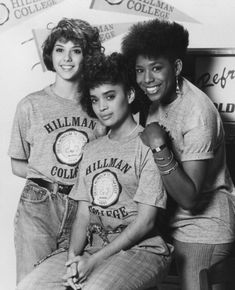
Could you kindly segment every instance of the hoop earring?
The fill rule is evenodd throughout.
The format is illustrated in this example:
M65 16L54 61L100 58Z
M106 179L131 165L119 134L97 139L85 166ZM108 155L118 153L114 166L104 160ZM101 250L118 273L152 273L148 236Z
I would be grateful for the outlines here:
M177 96L178 94L182 94L181 93L179 85L178 76L176 76L176 92Z

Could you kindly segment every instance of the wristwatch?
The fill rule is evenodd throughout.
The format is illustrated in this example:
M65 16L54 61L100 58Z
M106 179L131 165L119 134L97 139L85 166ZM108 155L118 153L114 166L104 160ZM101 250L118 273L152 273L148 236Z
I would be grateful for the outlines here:
M165 147L166 149L166 144L163 144L159 146L152 149L151 149L153 153L156 153L161 152Z

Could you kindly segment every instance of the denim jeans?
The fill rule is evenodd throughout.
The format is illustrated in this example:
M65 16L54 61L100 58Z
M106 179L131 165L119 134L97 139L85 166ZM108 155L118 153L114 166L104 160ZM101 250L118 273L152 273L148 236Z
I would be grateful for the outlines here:
M129 249L131 250L121 251L105 260L92 271L85 282L81 284L81 290L87 290L143 290L155 286L166 276L171 258L168 256L159 255L143 250L139 250ZM37 267L18 284L17 290L62 290L69 289L62 285L64 281L62 278L66 273L66 269L65 264L67 260L67 252L65 251L51 256ZM85 254L90 254L86 252Z
M68 196L57 192L53 193L39 186L30 180L27 180L20 199L15 217L15 237L16 257L17 283L27 274L33 270L35 265L42 259L49 255L54 251L60 248L68 248L69 239L72 225L77 209L77 201L71 200Z

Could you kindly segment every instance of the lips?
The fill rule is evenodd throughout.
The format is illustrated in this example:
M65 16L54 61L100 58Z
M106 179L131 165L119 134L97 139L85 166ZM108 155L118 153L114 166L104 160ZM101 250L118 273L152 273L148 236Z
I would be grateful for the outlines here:
M61 67L64 71L68 71L72 70L74 66L72 65L61 65Z
M100 118L103 120L107 120L111 118L112 114L108 114L106 115L100 115Z
M146 87L145 88L146 93L152 95L150 94L155 94L159 91L160 87L159 84L158 86Z

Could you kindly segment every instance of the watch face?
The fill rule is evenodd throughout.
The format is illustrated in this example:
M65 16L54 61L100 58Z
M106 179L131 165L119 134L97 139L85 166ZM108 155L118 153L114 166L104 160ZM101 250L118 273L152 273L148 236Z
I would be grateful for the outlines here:
M162 151L157 147L157 148L152 149L152 152L155 153Z
M159 152L163 150L166 146L165 144L162 145L157 147L153 149L152 150L153 153Z

